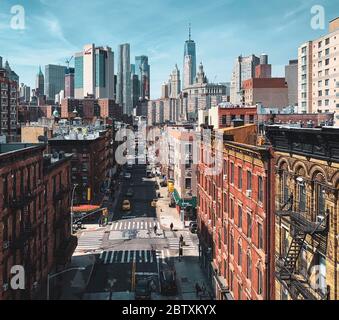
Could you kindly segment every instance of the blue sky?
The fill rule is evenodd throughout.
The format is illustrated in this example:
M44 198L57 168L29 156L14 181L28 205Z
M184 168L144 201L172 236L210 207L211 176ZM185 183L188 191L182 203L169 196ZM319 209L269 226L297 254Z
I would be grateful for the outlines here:
M160 94L161 83L165 81L176 63L182 70L184 42L187 38L188 22L192 23L192 36L197 46L197 62L203 61L206 74L210 81L229 81L234 60L239 55L267 53L273 66L273 74L279 76L284 74L284 65L297 56L297 48L301 43L319 36L327 32L328 21L339 15L337 0L274 0L268 1L246 0L92 0L0 0L0 56L9 60L11 66L20 75L20 81L33 86L35 77L39 64L43 66L49 63L64 64L64 61L82 48L84 44L109 45L115 52L118 44L129 42L131 46L131 57L143 54L148 55L151 68L151 98L157 98ZM26 22L25 30L14 30L10 29L11 7L18 4L25 8ZM326 30L313 30L310 25L312 16L310 10L314 4L325 6Z

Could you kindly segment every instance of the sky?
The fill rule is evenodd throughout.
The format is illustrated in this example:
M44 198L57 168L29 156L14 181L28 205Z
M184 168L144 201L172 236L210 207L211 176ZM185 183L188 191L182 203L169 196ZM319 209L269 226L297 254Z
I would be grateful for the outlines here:
M197 63L203 63L206 74L210 82L225 82L230 81L234 61L238 55L267 53L275 76L284 76L284 67L290 59L297 59L297 49L302 43L327 33L329 21L339 15L337 0L273 0L269 1L245 0L69 0L0 0L0 56L9 61L11 67L20 77L20 81L34 88L36 74L40 64L43 68L47 64L62 64L76 52L81 51L85 44L94 43L98 46L109 45L115 53L120 43L131 43L131 64L136 55L148 55L151 68L151 98L158 98L161 93L161 84L167 80L175 65L182 71L184 43L188 36L188 24L192 24L192 39L196 42L197 52ZM325 10L325 30L314 30L311 26L312 13L311 8L315 5L322 5ZM14 15L10 11L14 5L21 5L25 11L25 28L21 30L11 29L11 20Z

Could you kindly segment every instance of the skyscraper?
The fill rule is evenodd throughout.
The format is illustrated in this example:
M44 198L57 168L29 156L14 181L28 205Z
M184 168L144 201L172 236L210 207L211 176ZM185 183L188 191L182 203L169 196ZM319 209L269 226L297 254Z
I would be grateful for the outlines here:
M39 66L39 71L37 75L36 76L36 85L35 87L36 91L35 91L37 96L45 95L44 94L44 76L41 69L41 66Z
M170 76L169 83L169 97L172 98L177 98L180 93L181 87L180 72L177 65L175 65L175 67Z
M92 95L98 99L102 99L106 98L110 99L114 99L114 54L109 46L101 47L97 47L93 44L88 45L85 45L83 51L75 54L75 74L74 78L75 98L81 99L88 95Z
M194 80L196 76L196 47L195 43L191 38L191 24L189 27L189 39L185 41L184 53L183 74L183 78L184 82L183 84L183 88L185 88L192 84L193 84Z
M28 103L30 100L30 87L26 85L23 83L21 83L19 90L19 92L20 102L24 103Z
M232 74L231 87L231 95L230 99L232 104L242 104L242 87L243 81L247 80L251 78L255 78L255 72L256 66L260 64L260 58L252 54L252 55L245 57L240 56L236 59L233 70Z
M47 100L55 100L55 95L59 93L60 91L65 89L65 76L66 66L54 65L49 64L45 66L45 93Z
M123 113L128 115L132 115L133 107L132 108L131 89L131 75L130 52L130 44L122 44L118 46L118 60L117 83L117 93L116 98L117 102L123 106Z
M66 69L65 80L65 98L74 98L74 77L75 69L73 68L68 68Z
M148 57L143 55L141 56L136 56L135 59L135 74L137 74L140 82L139 96L143 99L150 99L150 66L148 63Z

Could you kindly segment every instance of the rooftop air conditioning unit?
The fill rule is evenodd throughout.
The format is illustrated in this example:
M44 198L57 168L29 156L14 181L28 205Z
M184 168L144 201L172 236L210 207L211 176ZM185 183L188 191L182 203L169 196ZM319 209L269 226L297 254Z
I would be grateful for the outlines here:
M252 190L246 190L246 197L251 198L252 194Z

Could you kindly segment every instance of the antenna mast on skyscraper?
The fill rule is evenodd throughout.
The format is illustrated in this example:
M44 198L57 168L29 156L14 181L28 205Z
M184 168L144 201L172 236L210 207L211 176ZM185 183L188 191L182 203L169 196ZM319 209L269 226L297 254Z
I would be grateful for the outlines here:
M189 23L189 40L191 40L191 23Z

